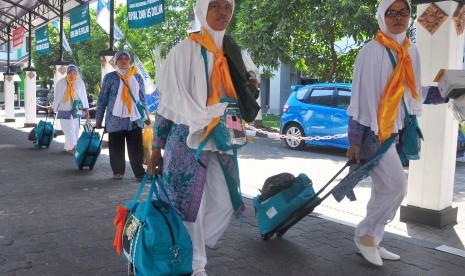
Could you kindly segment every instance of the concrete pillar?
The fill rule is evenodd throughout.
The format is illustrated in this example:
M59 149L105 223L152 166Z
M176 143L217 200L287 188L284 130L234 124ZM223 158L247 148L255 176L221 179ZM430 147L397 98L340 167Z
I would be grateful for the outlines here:
M113 59L116 52L117 51L113 51L107 50L109 51L104 51L100 53L101 61L101 80L102 82L104 77L107 73L115 71L116 64L115 63Z
M53 72L54 76L54 88L58 81L66 76L66 73L67 67L69 64L70 63L61 62L57 62L54 66Z
M421 159L416 161L410 161L409 170L407 198L407 206L401 206L400 215L400 220L404 222L412 222L441 228L449 224L457 223L457 208L452 208L456 155L458 123L445 103L438 105L423 105L423 115L419 117L419 123L424 135L424 140L421 145ZM459 3L452 0L434 3L418 5L417 14L416 44L419 50L422 66L422 86L437 86L434 82L435 76L441 68L448 69L461 69L462 65L464 44L463 26L459 23L463 17L462 12L458 11ZM459 20L453 20L458 16Z
M269 96L270 96L269 101L269 108L267 112L268 114L279 115L281 112L280 100L281 90L281 66L279 66L273 77L270 79Z
M4 93L5 97L4 101L5 109L5 122L15 122L14 105L14 77L13 79L14 73L4 73Z
M25 83L25 100L24 98L25 106L25 120L24 127L34 127L37 125L36 120L37 119L36 114L36 73L35 69L31 68L24 68L25 79L24 77Z

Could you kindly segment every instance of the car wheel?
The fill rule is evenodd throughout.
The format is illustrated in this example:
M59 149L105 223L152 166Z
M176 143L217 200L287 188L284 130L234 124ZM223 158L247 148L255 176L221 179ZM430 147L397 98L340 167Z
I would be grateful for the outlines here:
M291 124L285 128L284 134L287 136L305 137L302 127L296 124ZM302 150L305 146L305 141L300 139L290 138L285 138L285 144L291 149L298 150Z

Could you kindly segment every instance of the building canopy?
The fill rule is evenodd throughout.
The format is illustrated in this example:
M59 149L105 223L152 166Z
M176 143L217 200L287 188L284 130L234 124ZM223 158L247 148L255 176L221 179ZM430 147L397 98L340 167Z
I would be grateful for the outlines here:
M28 30L29 30L29 18L31 21L31 31L44 25L60 16L60 6L63 2L63 13L65 14L77 6L85 2L91 3L96 1L92 0L14 0L0 0L0 46L8 42L8 32L10 32L10 36L13 30L21 26Z

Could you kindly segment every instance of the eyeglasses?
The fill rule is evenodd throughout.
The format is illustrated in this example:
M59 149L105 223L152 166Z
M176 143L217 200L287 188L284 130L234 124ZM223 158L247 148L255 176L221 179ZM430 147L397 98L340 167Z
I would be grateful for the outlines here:
M410 15L410 10L408 9L402 9L400 10L387 10L385 13L385 17L392 18L396 18L398 16L405 17Z

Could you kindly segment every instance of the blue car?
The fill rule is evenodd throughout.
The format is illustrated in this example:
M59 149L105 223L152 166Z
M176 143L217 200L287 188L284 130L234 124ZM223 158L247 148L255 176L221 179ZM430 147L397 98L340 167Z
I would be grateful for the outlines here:
M348 141L347 137L328 139L302 139L293 137L323 137L333 136L339 134L346 134L348 130L348 117L346 110L350 102L351 90L351 84L345 83L316 83L308 85L302 85L292 86L293 91L283 108L283 114L281 118L280 133L289 136L284 139L285 143L290 149L301 150L307 145L336 147L337 148L348 149Z

